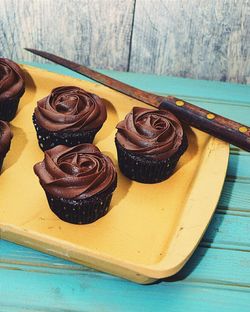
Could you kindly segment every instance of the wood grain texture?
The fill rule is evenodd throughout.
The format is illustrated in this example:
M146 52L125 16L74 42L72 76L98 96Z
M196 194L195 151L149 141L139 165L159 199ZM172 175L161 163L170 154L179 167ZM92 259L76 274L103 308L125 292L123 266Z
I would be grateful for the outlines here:
M0 0L0 54L13 59L18 59L33 60L36 58L22 49L25 47L34 47L55 52L75 61L83 63L90 66L110 68L120 70L126 70L128 66L129 48L134 4L134 0L96 0L92 1L88 0L57 1L49 0ZM39 61L44 62L40 57Z
M153 72L160 74L203 79L212 79L226 81L232 81L246 83L250 76L250 17L249 13L250 9L250 2L246 0L216 0L212 1L200 0L187 1L183 0L137 0L135 14L130 65L130 70L135 72L140 71L147 73Z
M129 311L142 312L162 311L179 312L183 312L187 307L194 312L209 312L213 311L230 312L234 312L238 311L245 312L249 311L249 291L244 287L217 285L211 285L206 283L177 281L173 283L161 282L163 283L147 286L137 285L115 278L102 274L87 273L83 275L72 274L64 272L63 274L43 274L39 272L33 271L9 269L1 271L1 279L9 282L0 289L1 293L0 304L2 311L47 311L52 312L67 311L78 312L82 311L97 312L101 311L106 312L114 311L125 312Z
M249 258L248 253L240 253L236 251L199 247L183 270L176 276L159 284L151 285L146 287L128 282L55 257L49 256L21 246L2 241L0 241L0 250L4 250L8 257L0 258L1 277L4 281L8 281L2 289L0 282L1 296L0 303L5 306L16 306L16 311L20 311L21 307L34 310L44 310L60 308L67 304L67 311L111 311L116 307L115 311L128 311L129 303L133 305L133 311L161 311L165 311L164 307L168 306L168 311L182 311L184 305L192 306L195 311L212 311L212 308L217 307L223 302L220 311L235 311L238 304L245 312L249 306L247 301L250 273L248 268ZM178 296L178 306L174 301L174 295ZM29 303L22 299L27 296L30 298ZM202 297L204 293L209 293L210 297ZM15 288L11 286L15 278ZM29 279L29 283L24 283L25 279ZM230 294L235 300L229 300ZM140 309L140 305L145 305L144 309ZM82 297L82 305L78 305ZM242 299L241 303L236 301ZM128 296L131 301L127 301ZM43 300L40 300L42 294Z
M240 285L243 287L249 287L250 271L244 268L248 268L249 259L249 255L245 252L241 254L236 250L230 250L199 246L185 267L176 275L166 280L177 280L182 279L184 283L198 281L201 283L214 284L215 280L218 284L235 285ZM116 278L114 277L79 264L71 262L36 251L32 249L21 246L2 240L0 243L0 248L5 251L5 255L0 252L0 269L4 270L13 269L29 272L35 271L46 274L65 274L82 276L82 278L87 275L100 276L100 278L108 276L111 280Z
M67 1L63 0L56 1L50 0L0 0L0 55L13 59L47 62L24 51L22 47L28 47L47 50L92 67L118 70L162 74L203 79L229 81L244 83L250 83L250 0L216 0L212 1L200 0L187 1L183 0L78 0Z

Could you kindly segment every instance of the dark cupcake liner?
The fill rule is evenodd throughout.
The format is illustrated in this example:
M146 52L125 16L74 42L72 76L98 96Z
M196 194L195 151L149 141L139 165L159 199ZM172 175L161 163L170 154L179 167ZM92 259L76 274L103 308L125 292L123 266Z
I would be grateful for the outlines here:
M24 93L24 89L16 96L8 99L3 102L0 102L0 120L3 120L8 122L14 119L15 116L17 111L19 102L21 97Z
M109 189L104 192L85 199L71 199L61 198L55 197L50 194L46 192L47 199L50 207L53 212L62 220L70 223L77 224L87 224L91 223L104 216L108 211L112 197L114 189L116 188L116 181Z
M7 152L3 153L0 154L0 174L1 172L1 171L3 164L5 158L8 152L10 148L11 142L10 142L6 148L6 150Z
M4 156L0 156L0 174L2 169L3 163L3 161L5 157Z
M143 183L157 183L165 180L171 176L176 166L179 159L184 152L187 148L187 140L184 136L183 142L177 153L165 160L153 160L131 152L122 147L120 143L116 139L115 142L117 150L118 160L119 167L122 173L127 177L132 180Z
M40 147L43 151L45 151L54 147L58 145L65 145L70 147L75 146L79 144L86 143L92 143L94 139L96 134L100 129L101 127L91 130L74 132L66 131L61 131L55 132L49 131L38 124L34 113L33 115L33 121L37 134L38 143Z

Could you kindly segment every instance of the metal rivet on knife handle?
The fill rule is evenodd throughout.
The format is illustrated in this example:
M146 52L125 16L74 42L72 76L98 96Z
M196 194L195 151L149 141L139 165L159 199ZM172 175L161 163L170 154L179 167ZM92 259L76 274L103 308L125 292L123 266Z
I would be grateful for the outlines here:
M180 99L171 96L163 98L163 99L159 107L162 109L166 109L172 112L178 116L183 122L195 127L203 131L215 136L220 139L228 142L245 150L250 152L250 128L247 126L228 119L224 117L196 106L190 103L184 101ZM177 105L178 101L184 102L184 106Z
M179 100L177 100L176 103L177 106L184 106L185 103L183 101Z
M206 117L211 120L215 118L215 115L211 113L208 113Z
M243 126L242 125L239 129L240 132L242 133L246 133L248 131L247 127Z

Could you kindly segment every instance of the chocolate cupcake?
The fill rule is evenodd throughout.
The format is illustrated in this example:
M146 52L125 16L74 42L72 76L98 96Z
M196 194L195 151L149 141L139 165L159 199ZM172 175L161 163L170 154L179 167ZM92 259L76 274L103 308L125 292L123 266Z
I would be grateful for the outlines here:
M97 132L99 131L107 117L107 114L105 105L97 95L89 93L78 87L70 86L66 86L53 89L50 95L42 99L38 102L33 115L33 120L37 135L39 145L43 151L59 145L73 146L84 143L92 143Z
M98 148L91 144L82 144L74 147L58 146L46 151L44 160L34 166L34 170L40 181L41 185L45 191L51 210L61 219L67 222L78 224L84 224L93 222L107 213L113 193L117 184L117 174L111 159L100 152Z
M117 126L118 129L115 140L117 150L119 167L124 175L133 180L144 183L155 183L160 182L168 178L173 172L180 157L187 148L187 139L180 122L173 114L165 110L157 110L134 107L130 113Z
M22 95L24 94L25 90L24 75L20 67L14 62L8 59L4 58L0 58L0 120L11 121L15 117L19 102Z
M0 172L2 168L3 161L6 155L10 148L11 140L13 136L10 129L9 125L5 122L0 120Z

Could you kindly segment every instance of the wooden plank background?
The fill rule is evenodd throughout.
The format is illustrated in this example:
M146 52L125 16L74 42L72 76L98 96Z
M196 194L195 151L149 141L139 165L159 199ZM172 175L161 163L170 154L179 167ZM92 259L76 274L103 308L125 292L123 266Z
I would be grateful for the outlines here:
M250 1L246 0L148 0L40 0L0 0L0 55L21 61L44 61L24 51L22 47L33 47L50 51L64 56L92 67L125 71L141 72L194 78L237 82L242 83L250 83Z

